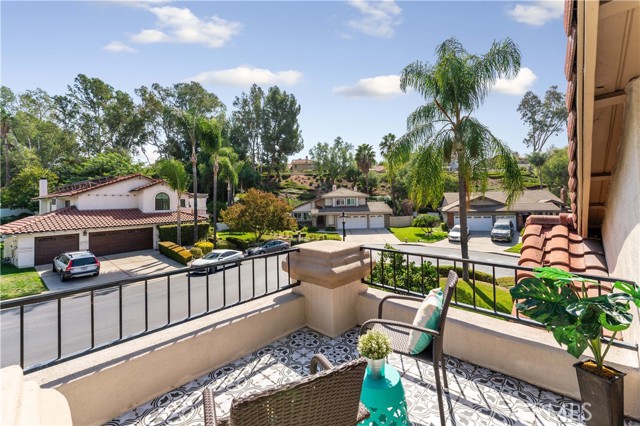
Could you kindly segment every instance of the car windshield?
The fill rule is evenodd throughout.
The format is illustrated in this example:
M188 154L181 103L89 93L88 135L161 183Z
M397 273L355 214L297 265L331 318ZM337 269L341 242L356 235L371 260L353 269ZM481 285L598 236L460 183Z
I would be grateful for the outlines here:
M508 230L510 229L509 225L497 225L496 224L495 229L500 230Z
M459 225L455 225L452 229L451 231L454 232L460 232L460 227Z
M208 254L203 257L205 259L211 260L212 259L218 259L220 255L220 253L213 253L213 252Z

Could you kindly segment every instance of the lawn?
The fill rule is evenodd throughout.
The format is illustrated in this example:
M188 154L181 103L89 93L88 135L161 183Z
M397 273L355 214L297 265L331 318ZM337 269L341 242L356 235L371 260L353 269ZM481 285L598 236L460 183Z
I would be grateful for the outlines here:
M493 288L492 284L480 281L476 281L475 287L476 291L476 306L490 310L494 310L493 303ZM508 289L496 285L496 311L504 313L511 313L513 302L511 295ZM473 282L464 282L461 278L458 283L456 293L453 300L457 297L457 302L467 304L473 306ZM440 278L440 285L444 288L447 278Z
M25 268L19 269L11 265L2 265L0 273L0 299L3 300L32 295L39 294L47 290L39 275L34 268Z
M519 254L522 247L522 243L519 243L509 248L505 250L504 251L506 252Z
M391 227L390 230L400 241L413 242L424 242L431 243L445 239L447 236L447 232L442 231L438 229L434 228L433 232L428 236L421 228L417 227L407 227L397 228Z

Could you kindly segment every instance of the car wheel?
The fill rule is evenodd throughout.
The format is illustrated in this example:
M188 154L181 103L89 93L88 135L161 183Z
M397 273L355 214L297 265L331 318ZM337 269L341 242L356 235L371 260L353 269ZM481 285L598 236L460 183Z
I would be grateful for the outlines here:
M61 281L64 282L67 280L67 279L62 271L59 273Z
M207 273L210 274L214 272L214 268L211 267L207 269Z
M288 248L284 247L279 251L284 251Z
M260 255L265 254L265 251L263 250L261 251L260 251L256 254Z
M97 277L99 274L99 272L97 272L92 275L95 277Z
M52 272L57 272L55 265L55 263L52 263Z

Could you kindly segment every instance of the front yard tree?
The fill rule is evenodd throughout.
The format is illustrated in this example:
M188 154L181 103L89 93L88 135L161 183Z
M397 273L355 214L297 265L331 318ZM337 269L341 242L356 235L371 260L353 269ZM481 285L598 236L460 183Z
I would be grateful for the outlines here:
M243 92L240 97L236 97L233 103L235 110L232 114L233 129L236 133L242 145L247 147L253 170L256 170L257 162L260 158L261 149L262 119L262 113L264 98L264 90L255 84L253 84L248 94Z
M535 151L530 154L527 157L528 162L535 168L539 178L540 189L544 188L543 187L542 168L546 162L549 154L542 152L537 152Z
M297 229L297 224L295 220L291 215L292 208L286 201L278 198L273 194L253 189L249 189L240 202L229 207L221 213L225 223L234 231L242 231L254 233L256 240L260 240L265 233L287 230L293 230Z
M543 101L531 91L527 91L516 110L521 114L521 119L530 127L527 136L524 140L524 144L529 147L535 152L540 152L545 144L551 136L557 135L564 128L568 113L565 104L565 99L564 94L560 93L557 86L553 85L546 91Z
M375 153L371 145L367 144L363 144L357 147L355 156L355 160L359 170L363 173L365 180L367 194L369 191L369 173L371 166L375 164Z
M305 147L299 126L298 119L301 109L294 95L280 90L276 85L270 88L265 98L262 113L261 127L263 152L263 159L268 168L268 178L274 169L278 181L281 180L279 170L285 167L288 157L297 153Z
M168 185L176 192L178 197L177 208L177 245L181 246L181 211L180 200L183 194L187 191L189 183L189 176L185 169L184 165L180 161L173 159L166 159L158 161L157 165L157 169L159 173ZM197 213L194 208L194 216L197 217ZM197 243L197 238L193 240Z
M311 157L315 164L318 175L323 176L327 176L330 180L332 186L336 179L342 178L353 164L353 156L352 152L353 146L344 141L341 137L337 137L334 141L333 145L321 142L317 143L309 152Z
M27 209L34 212L38 212L38 201L33 199L39 195L39 182L40 178L46 178L48 183L48 190L50 193L58 183L58 176L51 171L38 166L28 166L21 169L12 179L9 185L4 188L2 192L2 206L14 209Z
M426 235L430 235L433 231L433 227L440 223L439 218L435 216L427 214L422 214L413 219L412 226L416 227L420 227Z
M418 145L415 155L415 166L411 171L411 195L418 207L429 205L436 206L442 199L446 172L443 166L451 161L452 157L458 160L458 182L460 226L463 230L461 241L461 253L464 260L469 257L467 236L467 190L474 182L480 189L487 186L489 167L503 169L502 186L507 195L507 204L511 204L522 192L522 177L515 157L507 145L497 139L488 128L471 115L481 106L497 78L513 78L519 73L521 56L518 46L510 39L494 42L486 55L476 55L468 53L459 41L451 37L436 48L436 62L432 64L417 61L405 67L401 75L400 84L403 91L411 88L421 95L427 102L415 110L407 119L408 132L398 140L395 155L404 156ZM466 263L463 268L463 279L468 280L468 271Z
M545 163L542 167L541 172L548 186L549 190L557 196L561 195L561 187L568 187L569 174L568 171L568 154L566 148L552 148L547 152L548 157ZM567 201L563 199L563 203Z

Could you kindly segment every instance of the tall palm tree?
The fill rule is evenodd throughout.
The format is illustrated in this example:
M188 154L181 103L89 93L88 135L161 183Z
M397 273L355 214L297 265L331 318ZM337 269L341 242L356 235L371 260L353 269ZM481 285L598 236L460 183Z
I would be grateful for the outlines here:
M355 159L358 167L364 175L367 192L369 192L369 173L371 166L375 164L375 153L371 145L367 144L362 144L356 149Z
M219 175L227 181L227 201L228 205L232 205L233 195L233 188L238 185L239 178L238 174L239 170L238 161L238 155L231 147L221 147L218 152Z
M412 197L418 206L435 205L440 202L444 191L444 164L449 163L453 155L458 158L459 221L461 228L461 253L463 258L468 259L467 222L467 197L470 184L481 189L486 188L489 168L500 168L504 173L502 184L507 196L507 205L513 202L522 194L522 179L518 165L512 151L472 115L483 102L498 78L512 78L519 72L521 55L518 46L510 39L494 42L488 52L483 55L469 54L455 38L450 38L436 48L437 61L432 64L417 61L405 67L402 72L400 84L403 91L411 88L424 97L426 103L415 110L407 119L408 132L398 140L394 155L406 157L414 147L418 147L412 174ZM465 263L463 270L463 278L468 280L468 271Z
M396 136L392 133L387 133L389 134L384 135L379 145L380 151L382 156L386 158L387 155L393 147L394 144L396 140Z
M213 220L214 242L214 248L217 248L217 199L218 173L220 169L220 158L219 154L221 149L223 149L223 142L221 128L217 120L213 119L206 119L202 118L199 123L199 130L202 140L206 152L210 153L210 161L212 166L213 176Z
M395 188L394 183L398 165L394 159L392 153L394 149L396 140L396 135L389 133L383 137L379 145L381 153L385 161L386 176L390 186L391 200L395 210L396 203Z
M189 177L183 165L180 161L173 159L164 159L157 162L158 171L167 184L177 193L178 200L177 209L177 245L181 246L181 210L180 201L183 194L187 191L189 183ZM194 209L194 215L198 214Z

